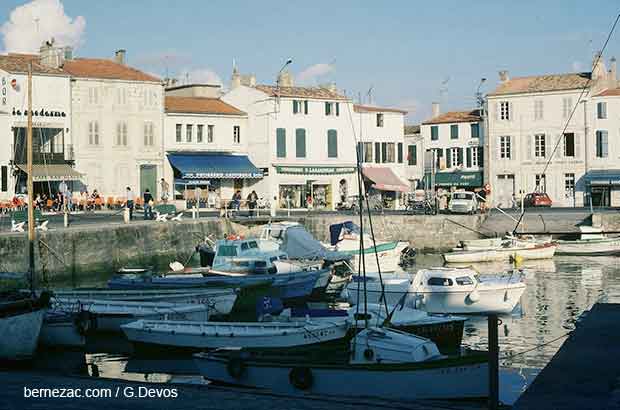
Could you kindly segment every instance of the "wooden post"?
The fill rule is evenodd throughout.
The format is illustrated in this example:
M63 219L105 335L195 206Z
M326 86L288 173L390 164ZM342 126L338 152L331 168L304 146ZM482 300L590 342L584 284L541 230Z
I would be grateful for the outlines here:
M27 123L27 133L26 137L27 141L27 188L28 202L27 206L28 226L28 236L29 246L28 250L29 260L29 275L31 290L34 294L35 284L35 274L34 251L35 231L34 208L33 172L33 148L32 125L32 63L28 63L28 87L27 102L28 106Z
M489 377L489 393L488 406L489 410L497 410L499 407L499 355L498 332L498 317L495 313L488 316L488 351L489 357L488 361Z

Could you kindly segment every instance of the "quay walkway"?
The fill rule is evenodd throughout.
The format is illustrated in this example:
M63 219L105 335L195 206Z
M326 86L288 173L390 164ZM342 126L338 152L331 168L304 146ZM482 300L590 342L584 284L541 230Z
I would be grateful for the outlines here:
M513 410L547 409L560 410L603 410L620 409L620 304L609 304L597 303L580 321L575 329L552 359L513 406Z

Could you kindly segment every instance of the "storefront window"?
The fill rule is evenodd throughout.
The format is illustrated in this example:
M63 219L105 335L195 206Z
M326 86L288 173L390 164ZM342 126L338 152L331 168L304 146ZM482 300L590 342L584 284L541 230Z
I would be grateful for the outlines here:
M279 204L281 208L301 208L305 207L305 185L280 185L279 190Z
M313 208L330 208L332 203L331 186L328 184L316 184L312 186Z

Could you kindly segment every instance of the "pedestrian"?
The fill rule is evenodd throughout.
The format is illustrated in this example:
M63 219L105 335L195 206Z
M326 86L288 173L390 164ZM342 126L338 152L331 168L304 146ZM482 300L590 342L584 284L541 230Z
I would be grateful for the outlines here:
M239 211L241 203L242 198L240 189L239 191L238 189L233 196L232 199L231 208L236 210Z
M153 212L153 198L151 194L149 189L147 188L144 193L143 195L144 205L144 220L150 220L154 219Z
M313 209L313 199L311 195L309 193L306 198L306 202L307 208L309 211Z
M160 183L161 199L163 203L167 203L169 196L169 185L165 180L164 178L161 178Z
M200 208L200 204L202 192L200 186L196 186L194 190L195 202L196 209L199 210Z
M487 192L485 188L484 188L480 190L478 194L480 201L480 209L481 213L485 213L486 211L486 196Z
M130 187L128 185L126 188L126 197L125 206L129 211L129 220L133 220L134 200L134 195Z
M257 194L254 190L248 195L247 200L249 208L249 213L250 217L253 217L255 212L256 204L257 206L258 196Z

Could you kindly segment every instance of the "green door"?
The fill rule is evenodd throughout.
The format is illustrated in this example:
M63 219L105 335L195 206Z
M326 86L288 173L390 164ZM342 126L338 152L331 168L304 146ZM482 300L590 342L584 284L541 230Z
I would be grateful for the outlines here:
M140 165L140 194L142 195L146 190L148 188L154 198L157 198L157 191L156 193L157 185L157 170L155 165Z

